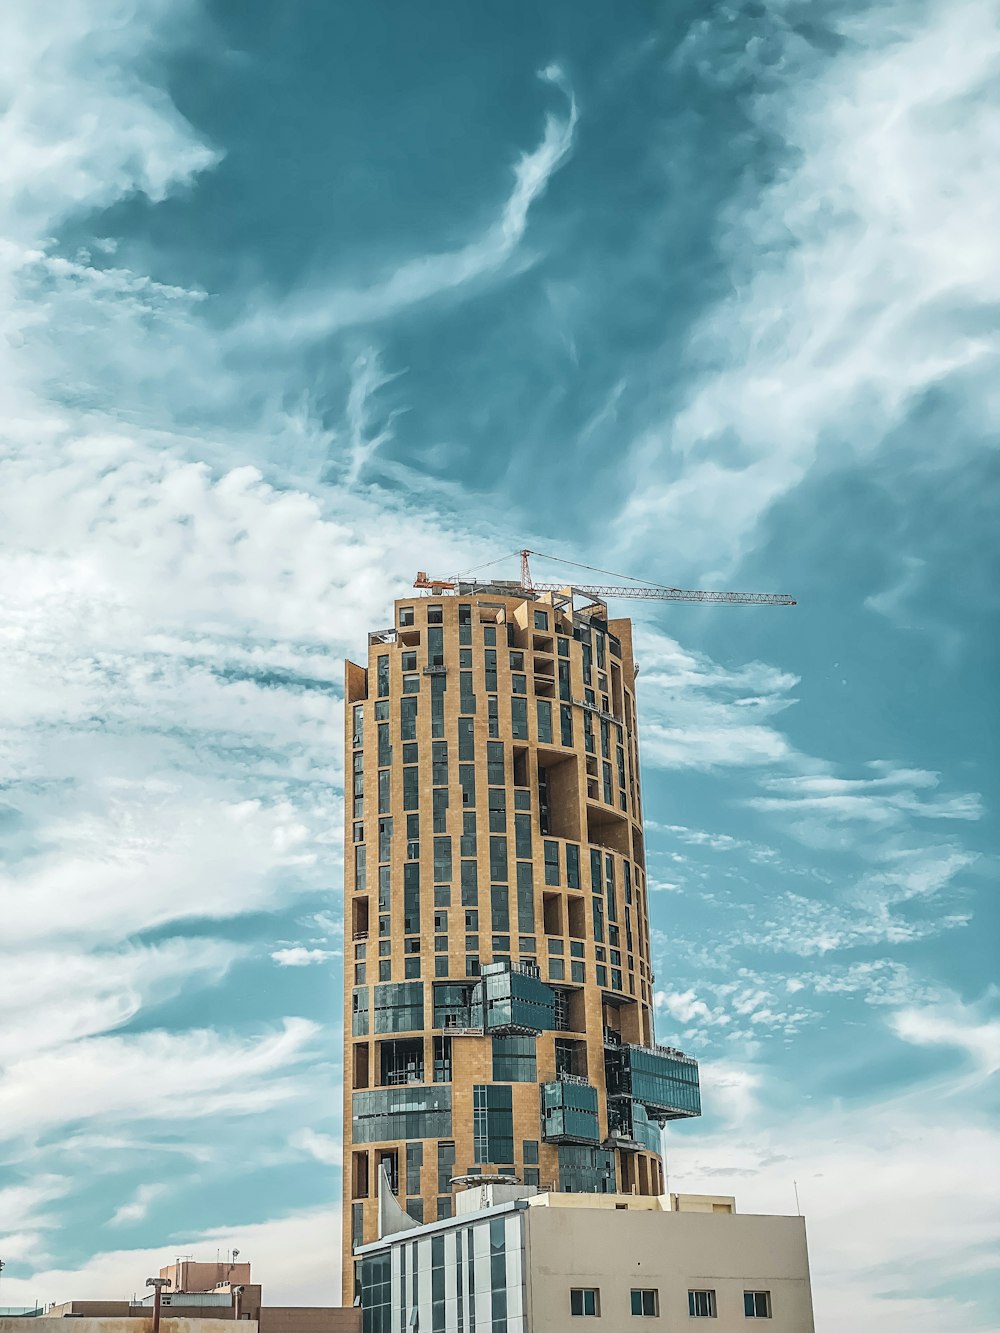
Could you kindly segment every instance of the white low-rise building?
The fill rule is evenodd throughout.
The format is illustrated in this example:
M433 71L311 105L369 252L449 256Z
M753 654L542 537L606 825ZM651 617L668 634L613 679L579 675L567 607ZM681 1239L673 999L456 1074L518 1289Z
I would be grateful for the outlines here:
M814 1333L805 1226L802 1216L739 1215L730 1196L672 1195L666 1197L541 1193L516 1185L482 1185L458 1194L454 1218L417 1227L383 1195L383 1239L359 1249L363 1333L585 1333L586 1329L694 1328L702 1318L714 1333L753 1327L749 1320L767 1320L770 1333Z

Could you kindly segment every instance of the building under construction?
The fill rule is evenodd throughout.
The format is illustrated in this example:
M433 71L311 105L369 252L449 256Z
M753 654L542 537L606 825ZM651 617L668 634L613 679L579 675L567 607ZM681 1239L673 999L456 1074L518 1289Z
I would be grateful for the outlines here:
M355 1291L352 1249L377 1239L377 1178L383 1167L402 1207L418 1223L450 1217L455 1185L498 1177L553 1190L648 1195L664 1192L660 1128L667 1120L701 1113L697 1063L655 1038L631 621L609 618L602 589L532 588L525 555L521 583L438 582L418 575L418 595L395 602L393 625L369 634L368 663L346 665L344 1256L345 1299ZM792 601L777 597L646 588L623 593L679 600Z

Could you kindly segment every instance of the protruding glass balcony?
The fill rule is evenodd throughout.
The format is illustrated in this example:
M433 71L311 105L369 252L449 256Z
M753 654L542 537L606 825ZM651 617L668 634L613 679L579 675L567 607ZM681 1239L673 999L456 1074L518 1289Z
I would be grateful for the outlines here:
M508 964L497 963L483 966L481 979L473 993L471 1008L471 1025L490 1035L536 1034L556 1029L555 993L537 976L537 970L520 967L511 968Z
M597 1090L584 1079L571 1076L565 1076L557 1081L541 1085L542 1136L545 1141L563 1144L595 1145L599 1142L598 1103Z
M609 1098L608 1107L609 1145L628 1151L645 1151L659 1154L662 1150L661 1132L657 1123L650 1121L643 1104L628 1097Z
M645 1108L650 1118L661 1123L675 1119L699 1116L701 1111L698 1065L694 1059L673 1048L617 1045L607 1045L605 1055L608 1098L630 1097Z

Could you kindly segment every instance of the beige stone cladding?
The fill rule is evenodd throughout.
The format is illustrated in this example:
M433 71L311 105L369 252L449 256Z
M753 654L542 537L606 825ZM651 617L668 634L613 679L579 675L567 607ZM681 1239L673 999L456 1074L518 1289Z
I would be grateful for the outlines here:
M633 1328L632 1292L645 1292L645 1316L634 1327L671 1328L702 1326L698 1315L692 1316L691 1293L697 1293L696 1311L707 1311L704 1326L718 1333L753 1328L755 1317L766 1318L769 1333L813 1333L814 1327L804 1218L800 1217L625 1209L612 1215L582 1199L577 1207L529 1207L526 1213L527 1293L527 1328L552 1333L578 1329L580 1322L572 1313L572 1291L592 1291L603 1328ZM749 1293L760 1314L748 1318L746 1299Z
M540 1086L565 1075L597 1090L598 1143L611 1164L605 1188L643 1195L658 1195L664 1186L658 1134L640 1109L633 1142L610 1123L604 1060L607 1041L639 1048L653 1045L652 984L630 620L608 620L604 604L574 605L572 593L529 595L514 585L452 589L397 601L392 624L370 634L366 664L347 663L345 678L345 885L344 1300L353 1298L352 1244L376 1239L376 1175L385 1161L401 1202L417 1220L430 1222L450 1214L452 1175L506 1173L544 1188L577 1188L576 1177L560 1178L560 1148L541 1131ZM440 1000L476 983L481 969L493 963L537 971L556 998L557 1020L535 1038L492 1037ZM475 1104L484 1088L509 1089L513 1133L504 1160L490 1160L489 1110Z

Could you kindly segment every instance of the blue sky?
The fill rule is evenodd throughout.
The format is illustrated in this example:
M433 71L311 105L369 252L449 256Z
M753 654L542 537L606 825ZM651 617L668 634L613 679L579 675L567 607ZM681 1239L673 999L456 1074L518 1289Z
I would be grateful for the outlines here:
M13 0L0 13L0 137L2 676L0 941L0 1304L129 1293L174 1255L240 1247L275 1300L329 1300L338 1287L342 669L416 572L465 570L521 545L670 584L791 591L795 610L620 604L636 614L659 1034L702 1059L707 1116L668 1133L671 1188L737 1193L742 1210L792 1211L795 1182L809 1222L818 1329L874 1327L888 1333L994 1328L995 1083L1000 1037L995 971L997 838L997 366L1000 31L980 0L592 4L212 3L202 0Z

